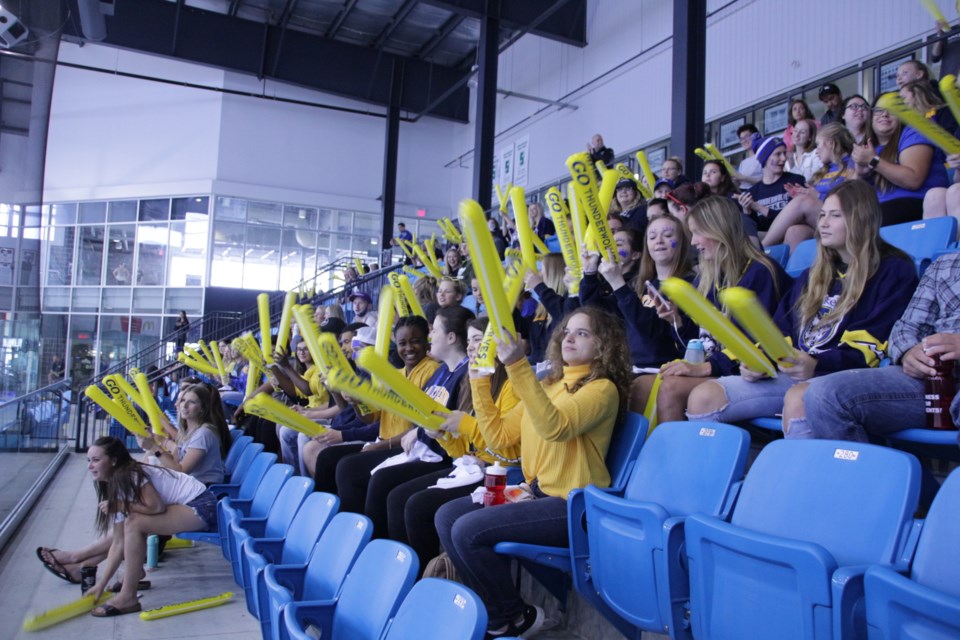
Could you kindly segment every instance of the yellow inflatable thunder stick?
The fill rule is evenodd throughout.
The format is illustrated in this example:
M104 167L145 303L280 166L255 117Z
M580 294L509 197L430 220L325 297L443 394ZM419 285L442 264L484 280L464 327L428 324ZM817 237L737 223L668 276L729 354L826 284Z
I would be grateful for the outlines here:
M534 232L531 226L523 187L513 187L510 191L509 196L513 207L514 219L520 246L522 262L529 268L536 269L537 262L533 239Z
M695 155L696 155L706 162L709 161L714 161L715 159L714 157L702 148L698 147L694 151Z
M358 365L369 372L377 382L388 388L406 403L422 414L421 419L414 421L433 430L437 428L436 421L431 419L434 411L447 413L448 409L428 395L408 379L398 370L392 367L387 360L377 355L372 348L367 347L359 352L357 359Z
M912 127L941 149L948 155L960 153L960 141L947 131L919 112L912 109L896 93L887 93L880 97L877 103L878 108L887 110L901 122Z
M149 621L173 616L214 607L224 604L233 598L233 592L226 592L217 596L174 604L143 611L139 614L140 620ZM165 548L170 549L169 541Z
M377 325L377 334L375 340L375 349L377 354L384 358L388 357L391 341L392 328L394 323L395 310L393 300L393 290L389 285L385 285L382 289L380 294Z
M292 317L292 310L296 300L296 294L293 292L288 292L284 299L284 303L281 314L276 344L277 350L285 352L287 349L290 341Z
M329 388L337 392L349 395L352 398L372 407L387 411L413 423L435 430L441 426L445 420L441 417L432 415L424 415L404 399L395 393L385 388L377 386L355 374L352 370L336 369L331 372L327 382ZM444 407L443 412L449 412Z
M512 307L508 303L504 289L505 274L483 212L479 204L473 200L462 200L459 206L461 224L466 237L483 298L496 333L502 340L505 332L514 338L516 334L512 313Z
M583 206L590 225L596 232L597 239L599 243L601 256L612 255L614 261L619 262L619 257L613 236L607 223L607 211L603 210L599 198L594 173L589 165L589 156L585 153L576 153L567 158L566 164L572 177L575 190L578 195Z
M704 144L704 149L724 165L731 177L737 175L738 171L731 164L724 154L711 143L708 142Z
M425 314L413 288L409 277L400 274L398 277L403 294L410 309L410 314L426 318Z
M216 369L214 363L206 359L206 356L198 352L188 345L184 345L183 351L189 359L193 360L207 368Z
M144 432L149 433L149 428L135 408L133 402L136 402L137 406L142 406L140 399L140 393L133 388L121 374L111 374L103 378L103 383L112 397L110 400L120 411L137 425L137 428L142 429ZM123 391L127 387L134 393L133 397Z
M477 352L475 362L470 366L480 371L491 373L495 370L496 346L494 339L494 327L492 322L487 325ZM512 272L507 276L505 285L507 301L511 308L514 308L524 287L524 280L527 269L522 264L517 266L517 270Z
M411 309L401 286L400 281L401 275L396 272L391 272L388 276L389 285L392 291L392 297L397 318L411 315Z
M656 179L650 167L647 157L643 151L638 151L635 155L644 178L649 189L653 192L656 183Z
M512 183L508 183L505 189L500 188L499 184L494 185L498 198L499 206L499 210L502 215L507 216L508 214L508 195L513 187Z
M430 275L438 280L442 279L443 275L441 271L427 256L427 252L419 245L413 245L413 250L420 261L430 274Z
M203 339L198 340L198 344L205 359L208 363L215 366L215 360L212 351L210 347Z
M327 432L326 428L292 409L265 393L260 393L243 403L244 411L248 414L264 418L269 421L294 429L310 437L315 437Z
M956 84L957 78L952 73L942 77L939 83L939 87L944 99L955 118L960 118L960 91Z
M220 345L218 341L212 340L210 343L214 358L221 382L224 385L228 385L230 380L229 375L225 368L220 351Z
M243 357L253 364L256 364L257 368L262 372L268 371L266 361L260 345L256 341L251 333L246 333L234 339L232 344Z
M413 243L406 241L402 239L398 238L397 240L397 244L402 250L407 257L412 262L414 259L413 247Z
M575 189L572 183L567 183L567 190L568 200L571 216L571 225L577 245L578 254L582 254L586 246L586 234L587 224Z
M115 399L124 395L129 396L138 406L142 406L142 402L139 391L132 385L127 380L122 374L116 373L104 376L103 381L104 385ZM139 371L136 369L130 369L130 375L136 375Z
M551 212L564 261L572 277L572 281L569 290L570 295L576 295L579 290L579 286L582 275L582 267L576 239L572 230L567 207L557 187L552 187L547 192L545 196L546 203Z
M314 364L326 375L332 365L325 359L323 350L320 345L319 336L319 331L313 320L312 314L306 307L306 305L294 307L292 311L294 318L300 328L300 334L308 349Z
M344 368L352 368L340 346L337 339L333 334L326 332L321 332L317 338L323 359L329 364L329 369Z
M114 402L95 385L90 385L85 390L85 395L102 408L113 418L133 434L146 438L152 437L146 425L128 402Z
M795 352L765 309L760 305L754 292L742 287L733 287L720 292L719 297L721 302L747 331L771 359L789 368L793 363L781 362L787 358L793 358Z
M91 611L97 606L103 604L116 594L110 592L104 592L96 602L92 594L83 596L77 600L54 608L33 616L25 617L22 627L24 631L30 632L42 630Z
M460 245L463 241L462 235L450 218L445 217L439 220L441 228L444 232L444 236L451 242Z
M618 163L615 167L621 179L629 179L633 181L641 195L646 199L651 199L653 195L652 189L648 187L645 183L637 179L632 170L628 166L623 163Z
M610 211L610 206L615 196L616 189L616 185L620 178L619 174L616 170L608 169L601 173L602 179L598 192L601 209L606 213Z
M758 348L712 304L689 283L679 278L671 277L661 283L661 290L694 321L707 331L742 363L754 371L765 373L772 377L777 376L777 370Z
M261 293L257 297L258 310L261 335L261 348L265 362L268 364L273 364L272 331L270 320L269 299L269 295L265 293Z
M260 385L262 377L263 371L259 366L252 362L248 362L248 373L246 381L244 398L246 399L251 398L256 390Z
M535 249L540 256L550 254L550 250L535 232L532 236L532 241Z
M141 408L146 412L154 434L166 436L162 421L163 413L158 404L150 388L146 375L143 373L137 373L134 379L143 401Z
M216 367L205 362L200 361L194 358L190 357L182 351L177 357L178 361L188 367L206 375L215 376L219 374Z
M364 273L364 266L362 262L359 257L354 257L354 266L357 272L358 276L362 276Z
M939 8L934 0L920 0L920 2L933 18L936 22L949 23L945 16Z

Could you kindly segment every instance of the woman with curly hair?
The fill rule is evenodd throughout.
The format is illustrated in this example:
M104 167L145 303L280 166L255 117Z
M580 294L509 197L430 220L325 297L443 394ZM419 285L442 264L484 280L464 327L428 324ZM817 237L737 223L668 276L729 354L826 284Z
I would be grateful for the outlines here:
M523 476L530 486L530 499L485 509L467 497L447 503L437 513L435 522L442 544L465 582L481 596L489 614L488 637L527 635L544 626L544 611L523 601L511 574L511 561L493 551L496 544L505 540L554 546L568 545L566 498L570 491L591 484L605 488L611 482L604 460L614 428L625 415L631 369L628 352L623 348L626 338L621 320L596 307L585 307L572 312L559 323L548 346L547 357L553 364L550 374L540 384L520 347L514 339L498 341L498 357L505 366L519 404L501 415L492 399L489 377L474 369L470 372L477 426L488 446L501 450L520 443Z
M217 524L217 499L200 481L187 474L134 461L122 441L111 437L98 438L88 450L88 468L94 480L99 502L96 521L99 532L105 534L112 529L112 543L103 569L96 583L87 593L98 601L123 560L130 569L122 582L121 589L109 602L94 609L92 615L96 617L110 617L141 611L137 596L138 579L135 570L145 563L147 535L172 535L180 532L212 530Z

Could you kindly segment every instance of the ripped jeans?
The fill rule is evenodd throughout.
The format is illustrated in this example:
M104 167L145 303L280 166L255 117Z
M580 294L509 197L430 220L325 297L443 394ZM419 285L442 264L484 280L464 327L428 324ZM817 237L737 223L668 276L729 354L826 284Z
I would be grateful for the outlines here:
M780 373L776 378L766 379L750 382L740 376L728 376L712 380L723 387L727 400L726 404L717 411L701 414L687 413L688 420L698 420L715 422L736 423L762 417L772 417L783 412L784 398L788 390L797 383L786 374ZM788 433L790 438L807 438L812 437L806 418L796 418L788 426ZM805 382L812 384L819 378L813 378Z

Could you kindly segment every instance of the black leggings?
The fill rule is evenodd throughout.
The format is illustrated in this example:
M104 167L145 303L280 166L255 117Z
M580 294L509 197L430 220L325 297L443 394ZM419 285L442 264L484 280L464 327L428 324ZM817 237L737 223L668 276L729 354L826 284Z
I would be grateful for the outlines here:
M315 490L335 494L337 493L336 477L335 475L337 466L340 460L346 456L362 451L363 443L349 443L331 446L321 450L317 460L315 470Z
M881 207L882 217L881 226L885 226L921 220L923 216L923 198L916 198L905 197L894 199L881 203Z
M428 562L440 553L440 542L434 523L434 517L439 507L452 500L469 495L481 484L477 482L466 486L447 489L429 489L437 480L451 474L455 467L447 467L401 484L389 492L387 500L388 534L391 539L409 544L416 552L420 562L420 576Z

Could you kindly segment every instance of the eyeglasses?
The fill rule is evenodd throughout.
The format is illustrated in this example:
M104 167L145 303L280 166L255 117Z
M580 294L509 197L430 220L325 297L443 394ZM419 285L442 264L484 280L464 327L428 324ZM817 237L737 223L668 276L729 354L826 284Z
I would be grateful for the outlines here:
M879 108L873 108L872 113L873 117L881 116L879 117L884 117L889 115L889 111L885 109Z
M849 103L846 107L846 109L850 109L856 111L870 111L871 109L868 104L858 103Z

